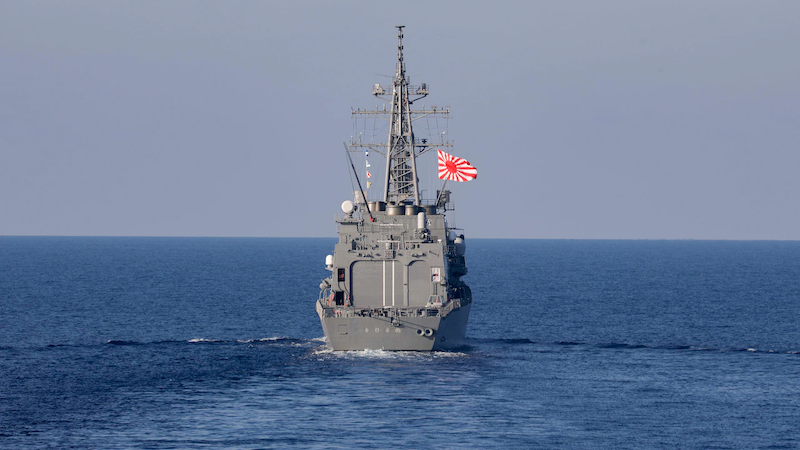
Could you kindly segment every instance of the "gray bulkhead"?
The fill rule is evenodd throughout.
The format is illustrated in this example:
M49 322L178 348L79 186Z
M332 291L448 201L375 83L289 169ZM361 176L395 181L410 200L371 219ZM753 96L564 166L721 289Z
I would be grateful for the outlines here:
M323 283L323 292L317 308L329 346L335 350L357 350L372 349L425 351L451 349L463 345L471 303L471 293L459 278L466 273L463 238L453 239L454 235L448 228L444 215L432 214L425 217L424 228L420 228L422 218L418 215L389 215L380 211L373 213L374 222L350 215L338 220L340 236L330 266L333 275Z
M423 307L431 301L431 296L447 296L446 284L448 280L446 227L443 215L431 215L427 217L427 233L421 234L417 226L417 216L391 215L377 213L375 222L346 218L340 221L340 238L334 249L332 288L334 292L341 291L347 303L355 307Z

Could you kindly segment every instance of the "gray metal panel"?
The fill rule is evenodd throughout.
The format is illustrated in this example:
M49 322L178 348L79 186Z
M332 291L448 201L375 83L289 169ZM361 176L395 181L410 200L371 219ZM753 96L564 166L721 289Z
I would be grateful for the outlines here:
M382 283L383 273L382 261L357 261L352 264L351 271L351 301L354 306L383 306L383 301Z
M428 300L432 290L430 271L430 265L425 261L413 261L409 266L409 306L424 306Z
M463 345L471 304L468 304L450 313L446 318L429 317L401 318L397 325L392 325L390 318L358 318L320 317L325 334L329 340L328 344L334 350L355 350L374 349L424 351L453 349ZM417 330L428 328L433 330L432 336L420 335Z
M383 306L405 306L404 284L407 282L404 273L405 267L402 262L393 260L387 260L383 262L385 265L383 283L384 281L385 297Z

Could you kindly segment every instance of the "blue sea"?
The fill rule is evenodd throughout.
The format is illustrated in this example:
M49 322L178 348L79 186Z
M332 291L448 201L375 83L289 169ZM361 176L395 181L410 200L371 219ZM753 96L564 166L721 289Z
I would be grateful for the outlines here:
M474 302L465 347L456 352L332 352L326 349L314 304L335 239L214 238L0 237L0 449L233 449L318 448L769 449L800 448L800 242L523 240L468 240L467 259Z

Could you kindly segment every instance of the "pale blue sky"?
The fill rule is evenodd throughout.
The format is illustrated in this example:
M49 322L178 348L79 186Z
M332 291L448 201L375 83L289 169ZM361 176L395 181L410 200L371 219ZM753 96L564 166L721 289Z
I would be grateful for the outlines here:
M458 207L451 219L470 236L507 238L800 239L800 57L800 1L644 1L490 2L478 1L390 2L14 1L0 1L0 235L268 236L334 236L337 230L332 218L351 191L341 143L351 136L350 107L374 108L371 87L394 69L396 25L405 25L406 63L415 83L428 82L432 92L425 104L450 105L453 117L447 134L456 141L453 153L468 159L479 168L478 180L451 186ZM419 164L435 165L432 154Z

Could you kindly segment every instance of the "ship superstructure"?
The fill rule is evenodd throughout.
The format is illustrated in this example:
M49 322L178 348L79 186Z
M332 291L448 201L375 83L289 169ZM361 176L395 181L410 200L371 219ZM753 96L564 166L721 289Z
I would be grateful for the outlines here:
M443 166L441 148L453 146L442 139L435 143L415 137L412 124L419 118L433 116L449 117L449 108L411 109L414 102L429 95L427 84L412 86L406 72L403 56L403 26L398 26L397 68L391 86L373 85L372 94L386 103L384 109L352 111L354 118L367 115L386 119L389 126L387 142L383 143L364 143L359 136L347 144L347 154L372 151L385 157L383 188L379 198L372 200L364 191L360 181L353 201L347 200L342 205L343 216L338 216L339 240L332 255L326 256L326 266L333 274L322 281L316 308L329 346L335 350L359 350L370 349L427 351L453 348L463 345L472 299L471 290L460 278L467 274L464 235L449 227L445 214L451 207L450 192L441 188L434 199L422 200L420 193L417 158L432 149L439 149L440 172Z

